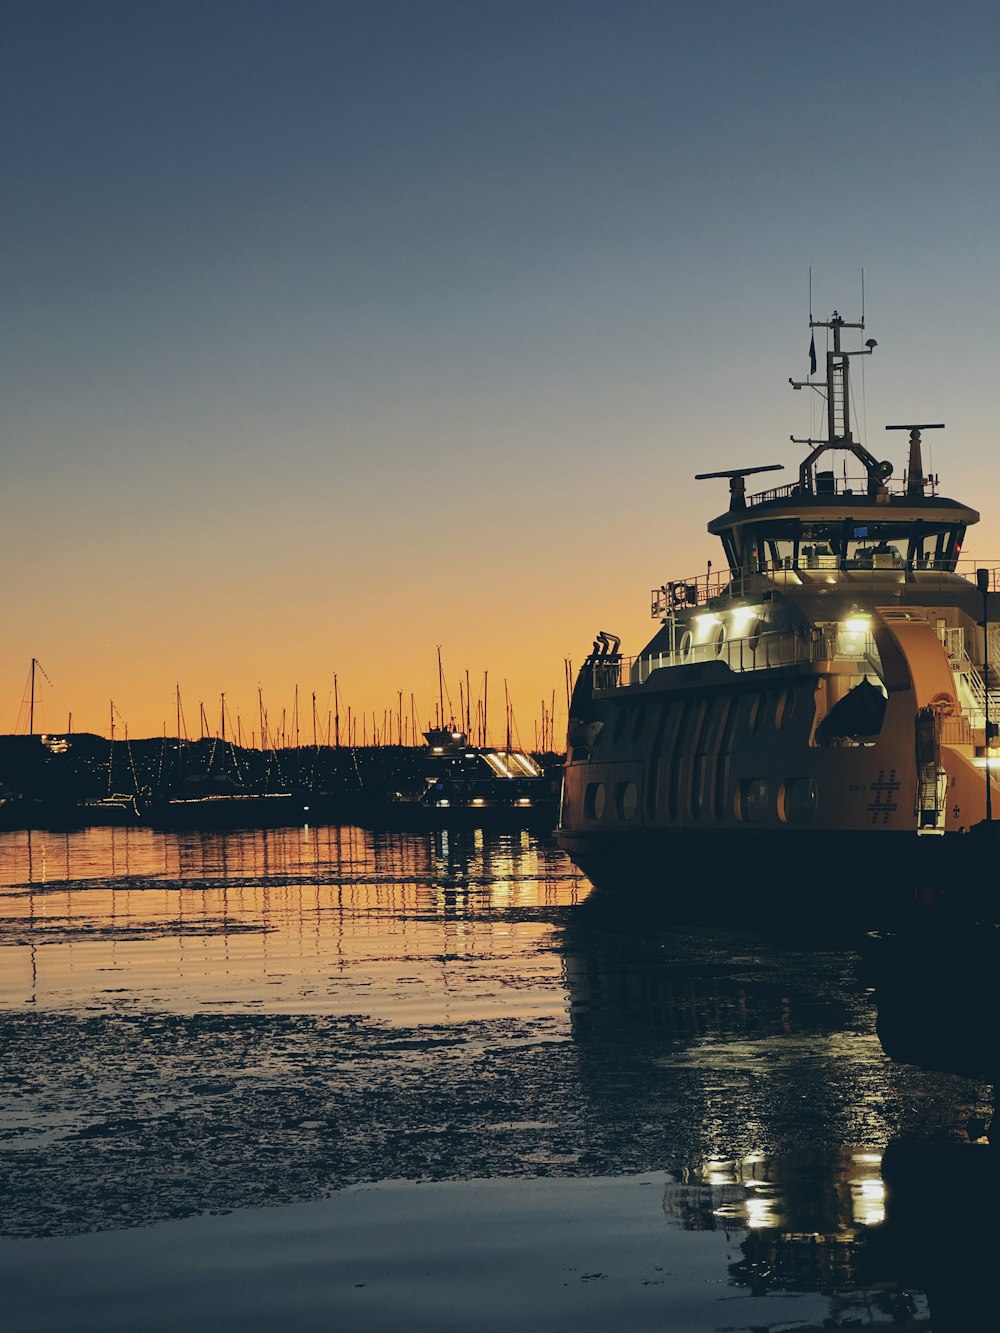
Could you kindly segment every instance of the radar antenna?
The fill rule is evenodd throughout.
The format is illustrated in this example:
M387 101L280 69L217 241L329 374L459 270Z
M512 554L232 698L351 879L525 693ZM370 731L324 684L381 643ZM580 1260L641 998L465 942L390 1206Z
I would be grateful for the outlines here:
M783 470L784 465L780 464L717 471L703 474L695 474L695 480L723 478L728 478L730 485L730 509L746 508L745 493L745 478L750 475L777 470Z
M926 480L923 472L921 448L921 431L928 429L944 429L944 423L930 423L932 424L887 425L885 430L910 430L909 450L906 491L907 495L924 495ZM932 477L932 486L936 483Z

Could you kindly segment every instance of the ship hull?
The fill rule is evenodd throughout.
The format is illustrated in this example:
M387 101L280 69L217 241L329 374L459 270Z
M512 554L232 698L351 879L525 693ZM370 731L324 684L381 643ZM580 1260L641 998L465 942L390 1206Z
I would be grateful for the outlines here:
M997 840L987 820L988 780L964 717L936 713L937 700L952 705L959 684L934 625L913 613L900 622L875 614L871 649L883 691L869 683L876 667L858 660L826 661L738 673L720 662L711 670L678 666L653 672L647 680L577 694L576 706L585 721L575 725L566 764L558 842L599 890L661 898L675 906L826 913L831 908L873 922L948 892L953 900L992 911L977 870L996 861ZM846 698L856 735L831 734L828 720Z
M947 905L965 912L979 913L989 906L990 886L977 884L975 871L1000 838L1000 825L990 839L975 828L968 834L921 836L911 832L872 830L809 831L795 830L644 830L632 835L574 833L557 829L556 840L601 894L622 895L662 905L679 917L718 918L719 914L747 919L785 915L789 917L846 920L872 927L898 921L900 916L926 907Z

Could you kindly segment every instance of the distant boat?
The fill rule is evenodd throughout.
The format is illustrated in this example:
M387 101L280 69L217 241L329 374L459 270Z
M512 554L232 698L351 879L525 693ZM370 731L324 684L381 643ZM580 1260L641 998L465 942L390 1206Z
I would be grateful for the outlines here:
M189 775L166 791L154 797L144 815L144 821L151 827L165 829L201 827L276 827L301 823L303 818L303 802L297 795L288 791L265 793L251 791L229 773Z
M80 799L76 804L75 812L77 821L84 825L111 825L136 824L140 821L145 804L137 793L117 793L113 792L101 797Z
M223 694L221 708L221 737L212 741L205 769L200 772L184 772L193 750L179 740L173 781L154 794L143 821L153 828L272 827L294 825L303 821L303 800L290 790L268 791L249 786L240 768L238 753L225 734L225 703ZM177 701L179 724L181 715L179 691Z
M107 778L107 791L103 796L82 798L76 802L76 819L86 825L117 825L138 823L148 800L149 793L140 794L129 744L127 725L125 729L125 745L129 763L129 777L131 781L131 791L119 791L115 789L115 705L111 700L110 709L110 733ZM69 746L70 738L66 738L65 745Z
M470 826L549 824L554 820L555 804L552 786L540 764L530 755L517 749L470 745L466 732L456 728L434 727L423 734L426 742L423 783L419 790L390 792L384 801L378 803L378 815L414 827L440 827L463 824Z

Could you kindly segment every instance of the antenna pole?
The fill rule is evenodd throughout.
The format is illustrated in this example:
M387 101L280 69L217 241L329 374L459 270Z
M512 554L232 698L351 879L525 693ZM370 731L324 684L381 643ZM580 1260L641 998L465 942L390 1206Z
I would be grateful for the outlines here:
M991 756L991 729L989 683L989 623L988 604L990 577L990 571L986 568L977 568L976 573L977 585L982 597L983 611L984 645L983 675L984 681L984 701L985 711L984 734L986 761L986 823L992 823L992 780L990 768Z
M34 736L34 717L35 695L35 680L37 661L36 657L32 657L31 662L31 687L29 714L29 735Z

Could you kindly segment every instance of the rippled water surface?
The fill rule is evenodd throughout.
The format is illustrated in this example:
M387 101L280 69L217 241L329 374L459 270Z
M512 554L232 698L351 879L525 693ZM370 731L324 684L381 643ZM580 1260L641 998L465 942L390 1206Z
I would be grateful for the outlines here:
M995 966L992 935L944 946L932 930L890 941L821 929L674 919L666 911L598 899L551 842L528 834L383 835L348 827L182 835L118 829L0 834L0 1279L8 1328L630 1328L779 1330L836 1327L960 1328L991 1269L978 1241L990 1235L994 1153L986 1138L997 1046L973 980Z

